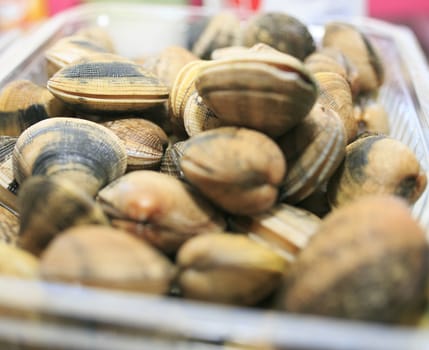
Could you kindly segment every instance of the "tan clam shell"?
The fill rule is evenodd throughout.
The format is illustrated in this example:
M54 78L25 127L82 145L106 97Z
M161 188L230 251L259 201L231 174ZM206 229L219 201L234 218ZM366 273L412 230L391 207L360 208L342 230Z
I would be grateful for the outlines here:
M286 202L294 204L299 202L307 197L328 180L336 170L344 157L346 144L346 136L343 124L337 113L332 110L327 109L317 104L308 116L300 124L277 140L278 143L285 155L288 165L288 171L281 187L280 198Z
M190 240L183 245L177 255L177 262L181 270L178 281L185 297L202 300L241 305L253 305L267 296L278 286L283 275L287 270L288 264L284 259L270 249L259 244L244 235L230 234L222 232L215 232L196 237Z
M52 118L41 121L26 129L19 137L15 145L13 156L14 175L19 185L28 177L32 175L40 175L57 176L66 178L75 183L89 193L94 194L102 187L123 174L126 168L126 153L124 145L114 133L105 127L93 122L77 118L62 118Z
M216 49L236 45L240 42L240 22L234 13L228 12L222 12L211 17L207 25L192 47L192 52L197 56L203 59L209 59L212 52Z
M198 57L188 50L182 47L178 46L169 46L163 50L159 53L153 56L146 59L143 63L143 67L151 71L164 83L171 89L177 75L182 68L184 66L188 63L199 59Z
M175 269L168 259L147 244L136 239L125 232L106 226L89 225L70 228L65 231L52 242L41 258L40 272L43 279L51 281L63 281L98 287L154 294L166 294L175 275Z
M0 276L8 276L21 279L39 279L39 260L31 254L19 248L6 243L0 241Z
M10 245L15 245L18 238L19 226L19 219L17 215L2 205L4 203L0 203L0 243L6 243ZM2 199L0 195L1 200Z
M189 136L193 136L198 134L204 131L216 128L222 126L222 122L207 106L199 95L196 90L192 95L190 95L187 102L184 110L183 115L184 126L186 131Z
M196 135L187 140L180 162L180 167L184 174L186 179L215 204L229 213L240 215L250 215L260 213L272 207L277 199L278 189L286 172L286 163L283 155L277 144L273 140L263 133L253 130L235 127L219 127Z
M138 118L128 118L100 123L114 132L124 144L127 155L127 171L150 169L155 169L159 167L165 149L168 143L168 138L164 131L157 125L147 120Z
M85 37L92 41L96 42L96 43L104 48L109 52L114 53L115 51L114 45L111 36L106 28L99 26L88 26L82 28L75 33L75 35Z
M207 106L227 125L242 126L256 129L274 137L282 134L302 120L311 109L317 97L317 86L311 75L300 61L289 55L279 53L252 51L223 59L211 62L200 71L195 83L198 92Z
M81 225L92 224L108 225L108 221L102 210L90 195L82 190L80 186L59 177L33 176L24 182L20 189L18 196L18 200L20 216L20 221L18 245L36 255L40 255L53 238L69 227Z
M362 136L347 146L344 160L329 181L328 186L328 198L331 205L335 207L339 207L360 197L369 194L392 194L401 197L411 204L419 198L427 186L427 176L415 154L403 142L384 135L362 135Z
M122 57L110 54L99 54L75 62L59 71L48 80L47 87L54 95L68 104L72 109L93 112L106 112L127 113L140 111L164 103L168 98L168 88L164 85L151 73L145 70L139 65Z
M350 87L346 80L339 74L332 72L318 72L313 75L319 84L320 92L318 99L318 103L337 112L343 122L347 135L347 143L353 142L357 135L358 127L355 117L354 119L353 101Z
M174 143L170 143L165 152L162 159L160 168L160 172L182 179L184 176L182 171L180 168L180 159L183 154L183 151L186 146L186 141L179 141Z
M192 191L182 182L172 176L148 170L142 170L128 173L104 188L98 194L97 201L101 204L106 213L111 219L112 225L130 232L167 253L173 253L187 240L196 235L221 230L225 227L225 222L219 213L211 206L207 200L197 193Z
M350 24L339 22L331 22L325 25L325 32L322 43L324 47L333 47L338 49L351 61L358 71L359 88L361 92L370 92L375 90L382 84L384 77L384 69L380 57L375 48L365 34L360 31L354 26Z
M47 63L47 71L49 77L56 73L57 71L74 62L83 58L99 53L105 53L110 52L98 41L91 40L83 33L79 34L67 36L56 41L55 44L46 50L45 55Z
M385 108L381 104L373 100L370 100L362 102L363 103L354 106L354 116L357 122L358 126L358 135L362 134L366 132L373 133L378 133L382 134L389 135L390 129L389 120L387 112Z
M301 250L305 248L307 244L320 225L321 221L317 216L306 210L282 203L259 215L249 216L231 217L229 222L234 230L240 232L247 233L249 237L269 247L289 261L294 261Z
M200 70L209 63L206 61L199 60L190 62L184 66L182 68L177 75L171 90L168 101L168 107L169 115L173 125L179 134L185 131L184 122L184 112L188 101L191 95L196 91L195 84L195 78Z
M66 111L64 104L47 90L46 88L39 86L28 80L15 80L6 85L2 90L0 96L0 135L19 136L21 132L31 125L39 121L50 117L54 117L62 114Z

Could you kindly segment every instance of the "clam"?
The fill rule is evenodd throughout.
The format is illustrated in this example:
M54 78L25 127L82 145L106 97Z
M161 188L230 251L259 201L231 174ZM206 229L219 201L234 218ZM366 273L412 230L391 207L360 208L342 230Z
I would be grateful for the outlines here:
M37 176L32 176L24 182L20 189L18 196L18 205L20 216L20 221L18 245L24 249L36 255L40 255L53 238L64 230L70 227L87 224L101 224L108 225L108 221L100 207L96 204L91 196L84 192L75 184L66 180L57 177Z
M270 295L279 284L287 269L287 262L273 251L253 241L244 235L237 235L225 233L208 233L191 239L182 246L177 255L177 263L181 270L178 281L184 297L208 301L242 305L253 305Z
M236 45L240 42L240 23L237 17L233 13L227 12L222 12L210 18L210 19L206 26L193 45L192 52L197 56L203 59L209 59L213 50L220 48Z
M292 267L279 298L281 306L290 312L375 321L397 321L405 313L419 306L424 301L428 272L429 253L425 233L413 218L406 202L392 195L372 195L365 196L334 211L325 218L305 249L301 253Z
M18 238L19 224L19 219L15 212L10 210L10 209L3 205L3 203L0 203L0 243L6 243L10 245L15 245Z
M110 217L112 225L132 233L167 253L173 253L187 240L196 235L223 229L225 225L223 218L202 196L190 190L188 186L172 176L147 170L141 170L128 173L104 188L98 194L97 201L101 204L106 214Z
M17 247L12 246L4 242L0 242L0 275L13 277L21 279L37 279L39 276L39 263L38 259L29 253Z
M194 91L189 97L184 109L183 114L183 121L185 129L188 135L191 136L201 133L201 132L219 127L222 125L222 121L210 110L199 95L197 91Z
M183 172L180 168L180 159L183 154L183 150L186 145L186 141L178 141L173 143L171 142L167 148L162 158L160 168L160 172L182 179L184 178Z
M346 136L343 124L337 113L318 104L316 104L312 111L301 123L277 140L278 144L283 151L288 164L288 171L285 178L282 183L280 193L280 199L293 204L300 202L323 185L332 175L341 162L345 154L346 140Z
M0 96L0 135L19 136L21 132L31 125L46 118L60 115L65 112L64 104L54 96L45 88L37 85L28 80L15 80L5 86L2 90Z
M171 90L168 101L168 111L173 127L173 131L180 136L185 135L184 117L186 106L191 96L196 92L195 83L195 79L198 73L203 67L209 63L205 61L199 60L190 62L183 67L182 68L177 75ZM200 108L204 104L201 102Z
M0 136L0 187L6 188L12 191L15 190L15 183L13 171L13 164L12 159L13 151L17 138L18 137Z
M157 294L164 294L168 292L171 281L175 275L175 268L168 260L152 247L124 232L107 226L87 225L71 228L65 231L52 242L41 257L40 272L42 278L51 281L62 281L112 289Z
M332 206L340 206L367 194L391 194L401 197L411 204L418 199L426 187L427 177L414 153L404 144L400 141L384 135L363 135L355 141L347 146L344 160L331 178L328 184L328 198Z
M354 116L357 122L358 126L358 135L360 135L368 132L389 135L390 130L388 114L384 107L379 103L373 100L366 100L368 101L363 101L359 104L355 105L354 110Z
M275 142L263 133L249 129L233 127L222 127L203 132L190 138L186 142L180 162L180 166L186 179L208 198L220 207L230 213L241 215L250 215L260 213L272 207L277 199L278 189L285 175L286 169L286 164L283 154Z
M97 43L98 45L102 47L108 52L114 53L115 51L113 42L111 37L106 28L99 26L87 26L78 30L75 35L84 37L92 41Z
M249 47L259 43L264 43L280 51L296 57L301 60L313 52L316 48L314 40L306 25L296 18L287 14L279 12L269 12L267 13L260 13L255 15L247 21L243 30L243 36L242 41L244 45Z
M127 155L127 171L150 169L157 169L159 166L166 147L168 143L168 138L164 131L157 125L145 119L133 118L127 118L101 123L106 127L115 133L123 143L125 147Z
M306 210L282 203L279 204L267 211L261 214L250 216L232 216L229 221L232 228L237 232L247 233L250 238L268 247L289 261L293 262L301 250L305 248L311 238L320 226L321 220L317 216Z
M263 132L273 137L281 135L301 121L308 114L316 100L318 93L316 82L301 62L292 56L276 52L256 51L250 51L246 53L211 62L202 67L195 81L195 85L204 102L224 124L252 128Z
M352 63L356 67L358 74L358 85L361 92L370 92L374 91L382 84L384 77L384 71L382 62L377 52L375 47L364 33L360 31L354 26L350 24L338 22L330 22L325 27L325 33L323 39L323 47L332 47L340 50Z
M319 85L320 91L318 102L327 108L332 109L337 112L344 124L347 135L347 143L351 142L356 138L358 129L357 123L354 117L353 103L351 91L350 87L346 80L339 74L332 72L321 72L313 74Z
M105 53L110 52L97 40L91 39L84 33L71 35L58 40L45 52L45 56L47 63L47 72L49 77L55 74L59 70L76 61L94 54L101 53Z
M184 66L188 63L193 61L198 60L198 57L191 52L184 48L179 46L171 46L167 47L157 54L153 56L146 59L143 63L143 67L149 70L154 73L157 77L171 89L177 75L182 68Z
M95 194L99 189L124 173L126 168L126 150L119 138L111 131L105 127L93 122L76 118L50 118L37 123L25 130L17 140L13 154L14 175L20 185L29 175L43 175L56 176L69 179L90 194Z
M168 88L153 74L145 70L141 66L130 60L111 54L98 54L75 62L63 68L50 78L47 84L48 89L57 97L66 103L75 110L93 113L128 113L137 112L166 102L168 97Z

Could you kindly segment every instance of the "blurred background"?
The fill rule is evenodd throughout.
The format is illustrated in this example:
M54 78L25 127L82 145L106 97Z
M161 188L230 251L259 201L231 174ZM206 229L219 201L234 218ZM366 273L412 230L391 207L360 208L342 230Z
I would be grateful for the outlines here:
M254 11L280 10L285 8L292 9L291 14L299 15L299 11L311 9L312 12L316 14L321 12L341 15L368 16L407 26L413 30L427 58L429 57L429 0L329 0L303 0L299 1L279 0L134 0L134 2L170 5L186 5L205 6L214 8L237 7ZM82 3L101 2L100 0L0 0L0 48L2 36L5 43L6 37L10 41L19 36L20 29L33 25L71 7Z

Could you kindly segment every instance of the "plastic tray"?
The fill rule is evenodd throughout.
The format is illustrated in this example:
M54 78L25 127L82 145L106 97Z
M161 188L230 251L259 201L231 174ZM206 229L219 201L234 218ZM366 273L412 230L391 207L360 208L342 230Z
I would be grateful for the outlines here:
M1 277L0 285L0 348L93 349L237 349L239 344L247 344L246 349L402 349L429 349L429 332L409 328L289 314L254 308L241 308L199 303L180 299L111 291L72 285L25 281ZM105 27L111 34L118 52L131 58L149 54L171 44L185 45L190 21L209 14L198 8L131 5L99 4L82 6L61 14L13 44L0 57L0 89L9 81L19 78L28 78L43 85L46 81L43 53L46 48L62 36L72 33L84 25L92 24ZM393 136L403 141L416 153L424 168L428 171L429 135L429 73L422 53L413 35L408 29L365 18L344 18L364 30L380 49L387 70L385 83L380 91L379 99L388 110ZM413 214L429 234L428 188L413 208ZM311 23L310 28L316 39L322 35L323 29L321 24L330 18L320 18L319 23Z

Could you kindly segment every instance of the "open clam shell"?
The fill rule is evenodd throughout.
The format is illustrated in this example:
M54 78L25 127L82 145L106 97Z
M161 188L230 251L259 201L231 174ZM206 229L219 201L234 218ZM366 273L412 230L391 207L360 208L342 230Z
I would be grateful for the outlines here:
M47 87L53 94L76 110L95 112L129 113L143 110L165 102L168 98L168 88L153 74L145 70L139 65L122 57L110 54L99 54L76 62L62 69L49 79Z
M205 103L225 125L243 126L255 129L274 137L282 134L295 125L305 117L311 109L316 100L318 93L317 86L311 75L300 61L289 55L278 53L251 51L249 52L214 61L202 68L195 81L195 85L199 94Z
M109 183L124 173L126 168L126 153L124 145L114 133L105 127L93 122L76 118L51 118L42 121L32 126L22 133L16 142L13 154L13 163L15 178L20 185L29 175L44 175L64 177L74 182L89 193L94 194L103 186Z

